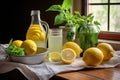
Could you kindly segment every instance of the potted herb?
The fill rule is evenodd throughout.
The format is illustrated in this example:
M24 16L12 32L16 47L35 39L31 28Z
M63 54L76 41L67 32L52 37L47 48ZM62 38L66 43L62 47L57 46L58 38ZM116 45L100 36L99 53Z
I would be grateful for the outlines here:
M87 48L95 46L98 44L98 35L100 31L99 25L101 24L99 22L94 20L94 16L93 13L91 13L86 16L83 16L79 13L81 12L75 11L74 10L73 14L70 13L70 9L72 6L72 0L63 0L63 3L60 5L53 5L49 7L46 11L58 11L59 13L59 14L55 16L54 23L54 25L57 25L65 23L65 29L72 27L74 27L76 32L73 32L71 31L67 32L66 30L62 32L64 32L67 33L67 36L66 35L62 35L68 38L67 39L67 41L73 41L75 38L75 36L73 40L73 35L76 33L78 38L79 38L79 42L78 43L83 50L85 51ZM67 42L65 41L64 41L62 42Z
M63 30L63 35L64 33L66 34L62 36L65 36L68 42L69 41L73 41L75 39L76 27L75 20L75 16L74 15L70 13L70 9L72 6L72 0L63 0L63 3L60 5L53 5L49 7L46 11L56 11L60 13L56 15L54 21L54 25L58 25L65 24L62 26L64 26ZM66 40L64 41L62 42L66 42Z

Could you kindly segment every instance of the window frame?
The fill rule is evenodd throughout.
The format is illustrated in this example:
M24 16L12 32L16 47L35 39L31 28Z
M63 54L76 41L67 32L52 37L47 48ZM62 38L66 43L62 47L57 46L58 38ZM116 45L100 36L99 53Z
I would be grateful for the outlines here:
M99 39L104 39L113 40L120 41L120 32L111 32L105 31L101 31L99 35ZM87 8L88 10L88 0L82 0L81 3L81 14L83 15L87 15L87 10L88 12Z

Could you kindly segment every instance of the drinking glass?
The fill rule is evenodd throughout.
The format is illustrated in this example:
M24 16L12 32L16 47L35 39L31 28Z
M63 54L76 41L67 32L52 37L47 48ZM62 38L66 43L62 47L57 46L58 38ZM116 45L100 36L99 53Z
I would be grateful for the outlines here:
M58 29L55 28L53 28L49 30L48 39L48 47L49 55L54 52L60 53L62 49L62 29L56 28ZM51 59L53 58L50 58L54 56L48 56L49 57L49 61L56 61Z

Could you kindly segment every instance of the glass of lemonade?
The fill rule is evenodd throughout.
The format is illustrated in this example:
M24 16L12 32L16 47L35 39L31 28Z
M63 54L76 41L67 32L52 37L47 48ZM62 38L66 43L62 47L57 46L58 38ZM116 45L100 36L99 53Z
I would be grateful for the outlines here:
M59 29L59 28L52 28L52 29L51 28L48 35L48 51L49 51L49 55L48 56L49 61L56 62L58 60L56 59L59 55L62 49L62 29ZM59 53L57 54L57 53ZM54 54L53 54L54 53ZM56 54L55 54L56 53ZM58 56L57 55L58 55Z

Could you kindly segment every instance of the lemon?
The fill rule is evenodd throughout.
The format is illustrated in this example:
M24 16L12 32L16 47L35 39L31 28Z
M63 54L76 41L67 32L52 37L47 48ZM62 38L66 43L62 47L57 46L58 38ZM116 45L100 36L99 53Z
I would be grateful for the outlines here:
M51 61L56 62L61 60L60 52L50 52L49 55L49 61Z
M20 45L24 42L21 40L15 40L12 42L15 46L20 47L22 46Z
M74 62L76 58L76 54L74 50L70 48L66 48L62 50L61 53L61 59L64 64L70 64Z
M82 58L86 65L91 66L97 66L101 64L103 60L104 56L102 51L98 48L94 47L89 47L91 48L86 49L83 54L83 57Z
M70 48L74 50L77 56L75 57L79 57L80 55L83 51L82 49L77 43L73 42L69 41L71 42L65 42L63 46L63 49L68 48Z
M114 50L112 46L110 44L106 43L100 43L97 45L97 49L98 48L103 52L104 58L103 60L107 60L106 61L111 59L114 55Z
M30 24L29 30L41 30L39 25L37 24L32 24L31 26Z
M25 54L28 55L34 55L37 51L37 47L36 43L32 40L26 39L28 40L24 40L21 46L21 48L24 48Z
M26 39L30 39L36 41L45 41L46 37L46 34L45 33L41 31L40 26L37 24L33 24L35 25L31 25L27 31L26 35Z

